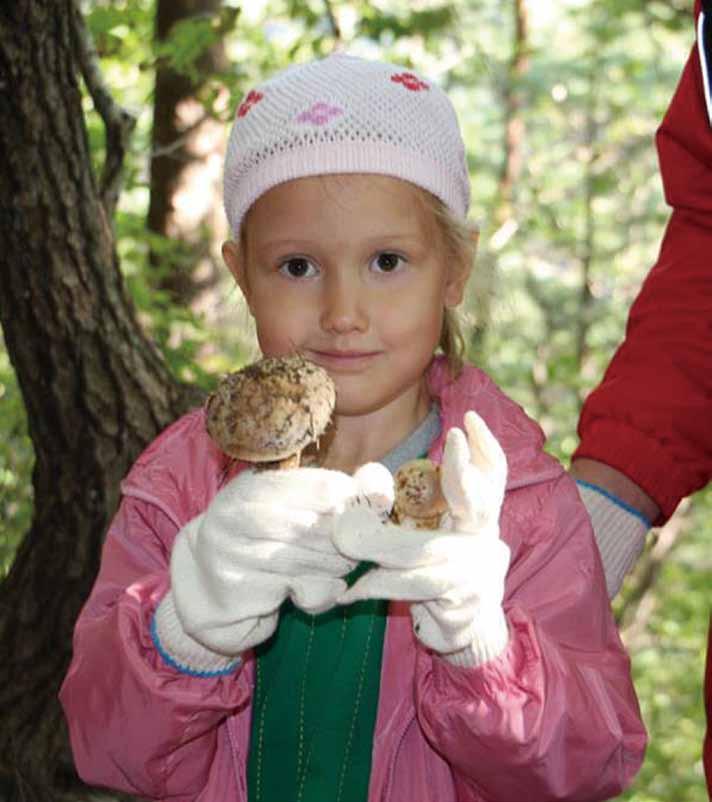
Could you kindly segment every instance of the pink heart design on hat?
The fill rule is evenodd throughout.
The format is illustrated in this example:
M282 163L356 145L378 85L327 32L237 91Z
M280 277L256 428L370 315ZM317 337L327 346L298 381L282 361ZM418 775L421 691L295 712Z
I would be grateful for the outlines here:
M307 110L298 115L297 120L300 123L307 123L318 126L324 125L334 118L343 114L345 110L329 104L325 102L316 102Z

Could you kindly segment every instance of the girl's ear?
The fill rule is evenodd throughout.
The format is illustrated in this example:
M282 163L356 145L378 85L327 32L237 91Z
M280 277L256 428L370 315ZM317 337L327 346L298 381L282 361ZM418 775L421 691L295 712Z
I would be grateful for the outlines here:
M467 280L469 276L469 271L459 267L453 267L445 289L445 307L456 307L462 302L464 295L464 291Z
M470 243L470 249L459 262L450 266L450 271L445 290L445 307L456 307L462 302L464 295L466 285L471 273L479 239L479 229L473 226L469 229Z
M251 311L250 291L245 262L243 255L237 242L233 240L227 240L222 247L222 255L226 264L243 294Z
M480 236L480 230L475 224L471 224L469 228L469 233L471 245L472 255L473 262L476 255Z

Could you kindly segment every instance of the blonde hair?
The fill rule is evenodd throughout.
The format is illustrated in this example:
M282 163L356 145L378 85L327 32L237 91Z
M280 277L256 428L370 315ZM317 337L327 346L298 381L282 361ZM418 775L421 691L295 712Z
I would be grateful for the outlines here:
M468 277L472 268L476 252L479 231L473 224L455 217L445 204L437 197L422 189L422 194L426 207L433 215L439 231L443 239L443 244L454 267ZM466 340L462 330L462 324L456 308L448 307L444 311L444 317L438 347L445 357L453 378L457 378L463 369L466 353Z

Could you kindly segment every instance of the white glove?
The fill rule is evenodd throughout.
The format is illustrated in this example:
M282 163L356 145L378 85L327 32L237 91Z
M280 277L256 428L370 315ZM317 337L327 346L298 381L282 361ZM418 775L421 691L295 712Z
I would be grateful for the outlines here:
M363 466L353 477L339 471L314 468L284 470L244 471L221 490L204 512L186 525L177 535L171 557L171 589L156 610L155 631L161 651L180 668L199 673L220 671L233 663L239 653L267 639L276 629L280 606L288 596L298 608L316 614L331 608L347 586L343 578L357 563L336 551L332 541L334 515L360 500L380 515L392 505L392 476L384 466L374 463Z
M483 420L471 410L465 416L466 436L459 428L448 431L441 468L441 485L450 510L449 520L442 524L450 530L424 531L381 523L375 514L364 508L347 509L337 520L334 539L339 552L353 560L371 560L379 566L367 573L338 600L344 605L367 597L412 601L411 612L415 634L424 645L442 654L450 662L460 665L477 665L498 656L508 644L508 630L502 607L504 584L510 556L509 548L500 540L498 522L505 489L507 468L505 454Z

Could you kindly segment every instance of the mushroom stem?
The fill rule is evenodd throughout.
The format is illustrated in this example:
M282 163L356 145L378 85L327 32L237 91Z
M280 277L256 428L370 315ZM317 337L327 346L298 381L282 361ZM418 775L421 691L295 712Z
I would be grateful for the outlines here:
M301 455L299 451L297 453L285 459L277 461L276 468L280 470L284 470L294 468L298 468L300 464L300 459Z

